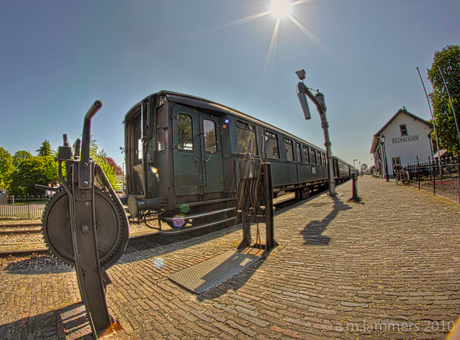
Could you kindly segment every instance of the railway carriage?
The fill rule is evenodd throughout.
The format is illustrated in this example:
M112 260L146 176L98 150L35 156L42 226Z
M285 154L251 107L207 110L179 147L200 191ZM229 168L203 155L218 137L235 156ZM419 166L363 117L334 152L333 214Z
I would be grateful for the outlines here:
M253 173L258 171L257 164L266 159L272 164L272 182L275 195L280 191L295 192L297 198L302 199L309 191L328 184L326 152L310 143L271 125L236 110L202 98L168 91L161 91L147 97L133 107L125 116L126 198L130 215L139 217L154 213L158 215L159 223L167 223L176 232L206 227L222 223L231 223L236 219L237 199L237 187L243 171ZM350 177L350 165L334 156L335 181L341 181ZM249 168L241 166L248 158L252 159Z

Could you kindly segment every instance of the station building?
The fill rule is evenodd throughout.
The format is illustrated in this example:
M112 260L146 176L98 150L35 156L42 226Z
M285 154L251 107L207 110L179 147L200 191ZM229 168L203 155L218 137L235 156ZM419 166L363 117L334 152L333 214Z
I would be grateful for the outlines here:
M432 152L432 148L430 135L432 130L432 124L409 112L403 106L373 137L370 151L373 155L375 169L374 173L381 177L386 178L388 172L389 177L394 177L393 168L395 164L405 165L414 163L427 161L433 157Z

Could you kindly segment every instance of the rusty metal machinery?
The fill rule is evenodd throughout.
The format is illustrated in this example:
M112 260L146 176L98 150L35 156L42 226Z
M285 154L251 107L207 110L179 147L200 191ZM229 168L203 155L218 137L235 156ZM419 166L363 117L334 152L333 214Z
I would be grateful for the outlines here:
M113 326L113 321L108 312L105 294L105 289L110 280L105 271L117 262L123 254L129 240L129 228L126 214L121 203L100 166L90 158L91 120L102 105L101 101L96 101L85 115L80 154L80 139L75 143L73 150L64 134L64 146L60 147L57 159L59 167L59 176L63 186L54 194L45 207L42 220L42 230L46 244L50 250L59 260L68 265L75 267L82 300L85 306L92 332L95 338ZM66 179L63 174L62 162L65 164Z
M250 247L255 248L260 248L265 250L265 256L278 245L274 236L274 222L273 191L271 169L271 164L266 161L262 162L256 159L251 159L248 152L246 159L241 165L241 179L238 188L238 203L240 214L241 212L243 238L237 249L242 249ZM257 222L257 233L255 243L252 245L251 232L251 222ZM259 223L265 223L265 243L261 240L259 232Z

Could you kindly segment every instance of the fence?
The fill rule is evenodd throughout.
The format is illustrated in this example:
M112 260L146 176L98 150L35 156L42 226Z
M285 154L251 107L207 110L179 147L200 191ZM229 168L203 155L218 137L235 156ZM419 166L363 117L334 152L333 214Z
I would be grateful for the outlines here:
M45 196L41 196L26 195L22 196L10 196L5 200L1 202L0 207L0 218L23 218L32 219L39 218L43 215L43 210L48 199L49 198Z
M419 190L426 190L431 192L435 195L439 195L452 200L460 204L460 190L459 161L458 156L431 162L422 162L414 164L409 164L407 167L411 181L411 185L417 185Z

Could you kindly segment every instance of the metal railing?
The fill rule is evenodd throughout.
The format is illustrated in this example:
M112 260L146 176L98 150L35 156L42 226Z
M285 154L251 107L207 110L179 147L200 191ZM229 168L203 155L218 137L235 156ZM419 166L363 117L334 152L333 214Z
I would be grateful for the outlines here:
M429 162L422 162L406 165L410 176L410 182L414 185L418 186L418 190L424 190L432 192L435 195L441 196L452 200L460 204L460 190L459 161L458 156Z
M10 196L0 202L0 218L25 218L32 219L39 218L43 215L43 210L49 197L45 196L24 195L22 196Z

